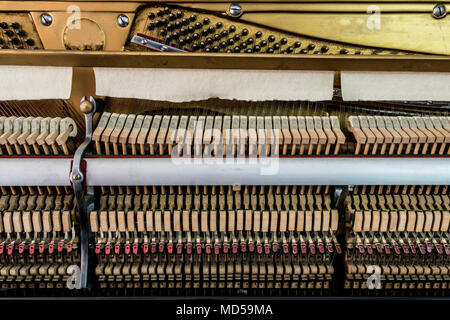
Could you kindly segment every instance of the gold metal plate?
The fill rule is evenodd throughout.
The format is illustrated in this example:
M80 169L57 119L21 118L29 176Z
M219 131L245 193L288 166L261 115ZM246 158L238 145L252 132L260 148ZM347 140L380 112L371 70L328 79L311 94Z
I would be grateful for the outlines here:
M294 49L292 53L300 53L312 44L316 46L306 53L351 54L357 53L368 54L393 54L393 52L407 52L437 54L450 54L450 49L447 44L450 39L450 28L449 17L445 14L439 19L433 16L433 10L438 3L433 1L379 1L375 2L359 1L343 1L337 0L332 2L320 1L311 2L301 1L285 1L281 2L265 1L253 1L235 2L241 6L241 12L233 17L230 12L231 2L219 1L202 2L192 1L171 1L165 3L161 1L86 1L0 1L0 15L5 14L20 17L28 12L32 15L35 26L45 49L68 49L121 51L130 37L136 32L150 32L146 27L146 7L178 7L186 13L196 12L199 17L208 17L212 24L222 20L225 28L235 24L237 31L248 30L249 34L246 40L259 30L266 36L274 35L277 41L286 37L288 41L281 49L276 46L274 51L279 53L283 52L297 42L301 42L302 46ZM77 15L75 9L79 10L78 21L89 21L87 31L73 32L67 29L67 21ZM49 26L43 26L39 20L42 13L49 13L53 18L53 23ZM130 22L125 28L117 25L118 14L126 14ZM221 41L216 41L209 49L216 52L215 46L219 46L219 51L236 50L234 44L220 49ZM256 44L243 44L242 37L238 44L245 47L240 52L250 51ZM98 26L93 40L90 34L94 25ZM439 3L447 10L449 3ZM318 50L325 46L329 48L325 52ZM136 47L127 46L128 51Z
M0 49L41 49L42 45L30 15L26 13L4 13L0 12Z

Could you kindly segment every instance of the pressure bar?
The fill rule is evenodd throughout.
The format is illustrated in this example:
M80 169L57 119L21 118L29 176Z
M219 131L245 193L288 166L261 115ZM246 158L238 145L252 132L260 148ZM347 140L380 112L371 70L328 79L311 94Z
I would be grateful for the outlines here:
M450 184L450 157L333 157L259 158L237 158L223 159L168 158L128 157L126 158L87 158L87 184L93 186L122 185L273 185L445 185Z
M86 186L167 185L446 185L450 184L450 157L367 157L339 156L341 157L241 158L166 158L144 157L86 157ZM0 186L45 186L49 185L70 186L71 158L22 158L8 157L0 159Z

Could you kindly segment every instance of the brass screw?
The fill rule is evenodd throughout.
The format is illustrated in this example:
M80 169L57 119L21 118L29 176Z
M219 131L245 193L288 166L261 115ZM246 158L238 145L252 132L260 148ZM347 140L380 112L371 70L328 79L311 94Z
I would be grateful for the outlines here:
M72 175L72 179L77 181L81 179L81 175L79 173L75 173Z
M241 15L242 13L242 7L238 4L231 4L229 8L229 14L232 16L237 17Z
M86 113L84 114L91 113L93 109L93 106L91 102L87 100L83 100L85 101L81 102L80 107L81 112Z
M117 22L120 27L126 27L128 26L130 21L128 17L129 16L123 15L125 14L120 14L117 18Z
M45 26L50 26L52 24L53 20L52 16L51 15L47 13L43 13L40 17L41 24Z
M441 4L437 4L433 9L433 17L434 17L438 19L443 18L446 14L446 9L445 5Z

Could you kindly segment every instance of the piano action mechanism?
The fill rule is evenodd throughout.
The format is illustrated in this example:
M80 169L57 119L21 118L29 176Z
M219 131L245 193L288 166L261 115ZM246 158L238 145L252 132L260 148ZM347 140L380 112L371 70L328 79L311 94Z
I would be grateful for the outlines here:
M427 1L409 3L380 1L376 6L361 2L229 2L136 1L15 2L0 1L0 68L5 80L0 89L0 283L0 296L44 296L49 294L89 296L345 296L357 295L418 296L448 296L450 243L449 232L450 218L449 185L450 123L446 82L450 68L448 57L446 4Z

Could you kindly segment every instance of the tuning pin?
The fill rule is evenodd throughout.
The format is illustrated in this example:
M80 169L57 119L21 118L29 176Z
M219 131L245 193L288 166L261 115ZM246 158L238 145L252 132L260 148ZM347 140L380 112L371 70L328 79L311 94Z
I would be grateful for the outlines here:
M16 31L16 34L21 37L25 37L26 36L26 32L23 30L20 30Z
M120 252L120 243L116 243L114 246L114 252L115 254L119 254Z

